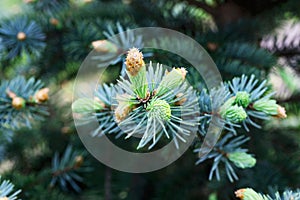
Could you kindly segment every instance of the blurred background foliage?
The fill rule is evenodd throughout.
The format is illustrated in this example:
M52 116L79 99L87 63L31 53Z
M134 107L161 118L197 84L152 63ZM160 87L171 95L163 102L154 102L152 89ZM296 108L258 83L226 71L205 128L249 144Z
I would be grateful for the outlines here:
M42 80L50 89L49 115L44 122L35 122L32 129L24 128L15 132L10 139L1 141L0 173L3 178L11 180L22 191L18 196L22 199L131 199L205 199L216 200L235 199L233 191L239 188L250 187L260 192L269 193L279 190L300 188L300 153L299 149L300 139L300 90L299 86L300 60L300 1L294 0L110 0L0 0L0 46L1 54L0 74L1 80L14 78L20 74L28 78L33 76ZM145 174L131 174L113 170L101 164L86 152L76 133L70 108L72 99L72 85L82 61L93 48L92 41L107 39L103 33L109 27L118 34L117 22L125 28L156 26L174 29L190 36L200 43L209 53L217 65L224 80L229 80L235 76L255 74L260 80L268 80L268 84L276 91L276 99L287 108L288 118L283 120L274 119L263 124L263 129L251 128L250 133L244 133L252 138L247 147L256 156L257 165L253 168L237 172L241 180L231 183L226 179L207 181L212 162L208 162L195 166L196 157L192 151L188 151L178 160L171 165L158 171ZM179 66L186 65L185 61L171 58L166 59L162 55L154 53L152 60ZM114 64L113 73L117 74L121 71L122 62ZM8 134L7 130L3 130L2 135ZM68 181L61 181L64 175Z

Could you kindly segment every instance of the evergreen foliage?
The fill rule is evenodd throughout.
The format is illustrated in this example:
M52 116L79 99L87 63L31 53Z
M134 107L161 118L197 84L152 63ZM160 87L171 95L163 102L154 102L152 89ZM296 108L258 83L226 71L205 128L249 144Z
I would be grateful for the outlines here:
M174 0L142 1L136 0L25 0L16 4L19 8L15 14L0 18L0 162L0 173L5 180L0 182L0 199L148 199L208 199L227 200L236 197L242 199L284 200L299 199L300 178L299 169L299 88L297 84L299 77L299 0L254 1L246 0ZM84 97L74 102L72 106L74 117L81 117L83 125L96 116L99 126L89 134L95 140L105 136L119 146L139 152L150 152L173 140L176 147L183 143L191 133L197 133L190 150L180 159L166 168L149 174L131 174L114 171L100 164L85 152L72 121L71 102L71 86L82 61L93 50L102 54L91 58L97 63L99 68L109 66L108 77L96 87L93 100ZM190 36L202 45L215 61L224 81L208 92L201 78L186 60L159 50L144 49L143 38L125 30L149 26L170 28ZM200 152L210 123L216 114L224 127L219 139L211 152L204 156ZM154 42L173 47L183 47L182 41L173 41L158 36ZM142 55L136 64L126 53L135 46L139 51L134 55ZM173 67L165 73L164 64ZM194 49L182 49L192 53ZM14 186L23 190L14 190Z

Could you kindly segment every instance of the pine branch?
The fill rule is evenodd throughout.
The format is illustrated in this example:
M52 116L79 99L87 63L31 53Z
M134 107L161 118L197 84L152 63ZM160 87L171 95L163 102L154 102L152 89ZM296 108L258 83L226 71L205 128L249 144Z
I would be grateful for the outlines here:
M47 109L45 105L49 98L48 94L49 90L48 88L43 88L43 83L39 80L35 80L33 77L28 80L21 76L13 79L9 81L1 81L0 88L0 128L5 127L3 128L17 129L25 126L31 128L31 121L36 120L43 120L48 114Z
M50 183L50 187L54 187L57 183L63 191L67 191L72 190L79 193L81 190L80 186L77 184L83 182L83 178L80 175L80 173L90 171L91 169L85 165L83 154L78 152L75 150L73 150L72 146L68 146L60 159L59 154L60 153L56 152L52 160L52 178Z

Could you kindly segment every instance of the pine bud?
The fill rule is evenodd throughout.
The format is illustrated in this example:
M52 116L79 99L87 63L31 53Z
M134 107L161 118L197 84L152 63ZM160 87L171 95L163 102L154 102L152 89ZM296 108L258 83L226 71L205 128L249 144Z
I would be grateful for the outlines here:
M254 190L250 188L246 188L244 189L240 189L235 192L236 197L241 199L242 200L267 200L270 198L265 197L262 195L254 191Z
M209 42L207 44L207 48L211 51L216 51L218 47L218 44L217 43Z
M184 94L182 93L178 93L176 96L177 99L180 99L174 103L176 106L180 106L184 104L186 102L187 98L182 96L184 96Z
M271 100L261 99L263 100L259 100L255 102L254 101L253 107L255 110L264 112L265 113L269 115L274 115L274 116L278 114L278 105L277 105L275 100Z
M52 19L51 17L49 21L50 23L51 24L54 26L58 26L60 23L58 19L52 17Z
M44 88L36 92L35 96L34 97L34 98L37 103L41 103L47 101L49 98L49 94L48 96L49 90L49 88Z
M128 103L123 101L121 103L120 101L116 109L115 110L115 119L117 123L119 123L125 119L132 110L132 106Z
M84 159L82 155L78 155L80 156L76 156L74 160L75 164L74 162L74 167L76 168L80 168L82 165L84 161Z
M243 107L236 105L235 105L227 108L226 110L222 112L221 116L225 119L229 120L231 122L235 123L239 123L243 121L247 118L247 114L243 108Z
M107 40L96 40L98 41L94 41L93 40L92 45L95 50L96 51L102 53L116 53L118 51L118 47L113 43Z
M250 103L250 94L248 92L242 91L240 91L236 93L235 99L235 103L236 103L240 106L244 107L245 109Z
M171 118L171 109L169 104L164 100L154 99L154 100L150 102L150 103L147 107L148 113L150 118L151 117L155 117L161 120L167 121L168 120Z
M142 67L146 66L145 65L143 58L143 54L136 48L133 48L129 50L127 55L125 65L126 63L126 68L130 75L132 76L136 76Z
M26 38L26 34L23 32L19 32L17 35L17 39L20 41L24 41Z
M251 156L251 155L244 152L234 152L232 153L228 153L228 159L232 162L238 167L243 169L246 168L250 168L256 165L256 159Z
M18 110L23 109L21 108L25 108L26 104L26 102L23 98L19 97L14 97L12 100L12 107Z
M148 84L146 74L146 69L145 64L143 59L143 55L137 48L133 48L129 50L127 55L125 65L126 63L126 69L134 90L137 95L139 99L146 99L148 94Z
M287 116L285 108L279 105L277 107L277 115L274 116L281 119L288 117Z
M7 197L0 197L0 200L9 200L9 198Z
M166 73L166 74L163 78L157 89L157 96L160 96L171 90L173 90L179 86L184 82L187 72L185 68L173 68L170 72Z
M81 98L77 100L72 104L72 108L73 112L78 113L93 113L97 110L102 110L104 107L105 106L104 103L87 98Z

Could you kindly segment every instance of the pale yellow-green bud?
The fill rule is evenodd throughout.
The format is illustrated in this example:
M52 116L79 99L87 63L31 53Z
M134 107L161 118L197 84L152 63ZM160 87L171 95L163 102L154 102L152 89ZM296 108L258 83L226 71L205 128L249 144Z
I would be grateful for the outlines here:
M256 165L256 159L251 156L251 155L244 152L234 152L232 153L228 153L227 155L229 160L234 163L237 167L244 169L245 168L250 168Z
M171 71L166 73L158 87L156 95L159 96L160 96L166 93L175 89L183 83L185 79L187 72L185 68L173 68Z
M240 91L236 93L235 99L235 103L236 103L240 106L244 107L245 109L250 103L250 94L248 92L242 91Z
M228 104L225 103L224 106L222 106L220 113L222 118L223 118L230 121L231 122L235 123L239 123L243 121L247 118L247 114L243 107L237 105L231 106L230 107L231 103L230 101L235 99L232 99L228 101Z
M171 117L171 109L169 104L164 100L154 99L156 100L151 101L149 105L148 104L147 109L149 117L154 117L159 119L162 120L166 121L170 119Z

